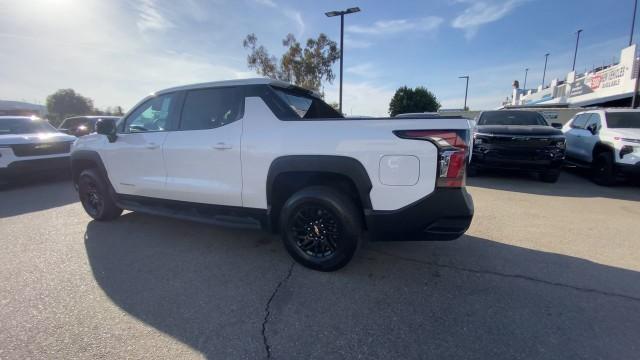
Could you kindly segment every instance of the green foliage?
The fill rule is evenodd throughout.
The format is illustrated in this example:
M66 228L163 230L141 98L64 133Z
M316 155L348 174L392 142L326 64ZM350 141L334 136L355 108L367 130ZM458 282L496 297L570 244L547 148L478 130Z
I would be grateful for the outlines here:
M93 110L93 115L117 116L123 116L124 112L121 106L116 106L114 107L107 107L103 110L97 109L97 108Z
M391 100L389 107L389 112L390 116L406 113L431 112L436 112L441 106L435 95L425 88L423 87L417 87L414 89L403 86L398 89Z
M92 100L77 93L72 89L61 89L47 97L46 104L49 115L49 119L53 126L58 126L65 118L76 115L84 115L91 114L94 109Z
M282 43L287 50L279 60L274 56L270 55L266 48L262 45L258 46L256 34L251 33L244 39L243 46L251 52L247 57L247 64L250 69L255 69L258 74L275 79L283 80L314 91L319 91L324 80L330 83L336 78L331 66L341 57L336 42L329 39L325 34L321 33L317 39L309 38L303 48L292 34L288 34Z

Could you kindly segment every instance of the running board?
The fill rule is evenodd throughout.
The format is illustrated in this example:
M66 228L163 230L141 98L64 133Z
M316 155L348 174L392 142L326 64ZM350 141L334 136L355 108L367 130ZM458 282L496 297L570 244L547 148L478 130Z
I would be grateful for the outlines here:
M127 195L116 195L116 204L120 207L132 211L144 213L152 215L163 216L184 220L192 221L231 228L250 229L262 229L266 218L266 210L259 209L224 206L159 199Z

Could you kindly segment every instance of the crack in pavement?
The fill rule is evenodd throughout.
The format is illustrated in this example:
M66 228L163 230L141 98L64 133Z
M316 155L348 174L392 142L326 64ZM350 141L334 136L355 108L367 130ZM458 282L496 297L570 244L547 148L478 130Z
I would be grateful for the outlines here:
M267 355L267 359L271 359L271 350L266 333L266 327L270 317L271 312L270 308L271 304L278 292L281 287L288 281L292 274L295 263L296 262L292 261L287 272L285 277L278 283L270 297L267 302L265 306L265 316L262 325L262 330L261 332L265 349Z
M488 270L481 270L461 267L453 265L442 264L430 261L416 259L388 253L378 250L368 249L369 251L390 257L410 262L458 271L471 273L497 276L507 278L512 278L535 282L547 285L561 287L571 289L582 292L591 293L607 296L616 297L636 302L640 302L640 298L628 295L611 292L590 288L576 286L558 282L549 281L525 275L504 273Z

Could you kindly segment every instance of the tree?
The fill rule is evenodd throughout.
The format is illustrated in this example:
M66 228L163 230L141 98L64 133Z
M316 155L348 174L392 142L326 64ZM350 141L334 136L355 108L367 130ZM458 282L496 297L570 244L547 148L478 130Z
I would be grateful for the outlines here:
M94 109L92 100L77 93L72 89L61 89L47 97L46 104L51 123L55 126L59 125L64 118L76 115L84 115L91 114Z
M251 51L247 58L247 64L250 69L255 69L258 74L275 79L283 80L314 91L319 91L323 80L331 83L336 78L331 66L339 59L340 53L335 42L329 39L325 34L321 33L317 39L309 38L304 49L292 34L288 34L282 42L287 49L279 60L268 52L264 46L257 44L257 36L252 33L243 40L243 47Z
M398 89L391 100L389 107L389 112L390 116L393 116L404 113L427 112L436 112L441 106L437 100L436 96L424 87L417 87L414 89L403 86Z

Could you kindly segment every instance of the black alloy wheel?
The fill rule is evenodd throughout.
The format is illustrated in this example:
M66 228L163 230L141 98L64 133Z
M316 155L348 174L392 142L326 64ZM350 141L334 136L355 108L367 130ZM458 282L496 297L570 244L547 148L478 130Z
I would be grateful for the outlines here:
M311 186L298 191L289 197L281 208L279 227L286 250L297 262L312 269L323 271L335 271L345 266L354 255L358 247L363 229L363 218L362 211L351 198L336 189L326 186Z
M337 248L337 244L340 240L340 229L335 217L330 210L320 205L310 204L298 208L294 218L292 227L290 228L291 234L296 240L296 244L301 251L310 256L317 258L321 258L330 256L334 254Z
M86 178L82 180L84 183L80 191L80 198L83 206L89 215L93 217L98 217L104 210L104 201L102 196L99 192L96 184L94 180L90 178Z
M78 190L81 203L88 215L97 220L111 220L117 218L123 211L115 202L108 192L108 187L107 183L101 175L94 169L86 169L79 174L78 181Z

